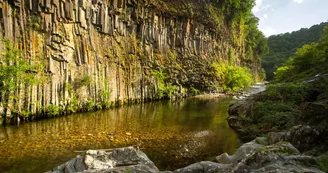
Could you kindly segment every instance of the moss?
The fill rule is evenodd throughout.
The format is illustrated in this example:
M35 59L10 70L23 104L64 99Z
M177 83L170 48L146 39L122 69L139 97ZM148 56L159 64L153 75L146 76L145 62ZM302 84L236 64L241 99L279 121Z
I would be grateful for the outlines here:
M328 153L327 153L323 155L319 157L318 157L317 161L320 169L325 172L328 172Z

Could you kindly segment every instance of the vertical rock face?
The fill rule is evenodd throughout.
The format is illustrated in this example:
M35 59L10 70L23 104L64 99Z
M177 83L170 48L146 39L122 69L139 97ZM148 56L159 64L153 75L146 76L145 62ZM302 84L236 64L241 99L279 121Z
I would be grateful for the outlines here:
M211 71L211 63L221 61L227 61L229 49L234 49L235 65L249 66L253 68L254 74L259 71L259 60L242 60L246 53L243 44L237 45L232 42L228 27L222 24L221 31L208 23L206 17L201 15L194 17L180 14L179 12L165 11L164 4L173 6L178 2L185 5L184 10L191 8L187 4L203 6L211 2L182 0L176 1L124 0L4 0L0 2L1 20L1 29L3 36L15 43L16 47L24 49L24 55L33 61L44 62L46 68L44 71L49 79L39 85L25 86L20 89L22 101L15 104L16 110L27 110L33 114L42 113L50 105L56 105L66 108L73 102L79 105L91 103L98 105L157 99L164 95L172 97L185 95L191 86L202 90L214 90L217 81Z

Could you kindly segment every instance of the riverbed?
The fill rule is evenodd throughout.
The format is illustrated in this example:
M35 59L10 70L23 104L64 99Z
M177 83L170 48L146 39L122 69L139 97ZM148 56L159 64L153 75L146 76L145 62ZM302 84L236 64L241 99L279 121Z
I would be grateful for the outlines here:
M211 160L213 157L225 152L232 154L240 144L236 134L228 125L226 118L228 117L227 110L228 106L236 100L230 98L210 97L200 97L198 98L191 98L179 101L162 101L126 106L110 110L88 113L81 113L68 116L34 122L25 123L18 126L9 126L0 128L0 172L44 172L64 162L86 150L91 149L103 149L129 146L133 145L139 148L149 156L161 170L173 170L201 160Z

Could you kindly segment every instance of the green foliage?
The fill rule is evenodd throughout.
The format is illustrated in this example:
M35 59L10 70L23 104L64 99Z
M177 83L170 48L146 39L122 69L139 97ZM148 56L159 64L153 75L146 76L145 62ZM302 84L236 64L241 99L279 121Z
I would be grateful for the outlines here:
M233 66L229 66L226 74L225 85L225 89L229 92L233 91L234 92L239 90L244 89L248 87L252 84L253 80L250 70L244 67Z
M308 97L308 93L310 92L311 88L309 84L305 83L280 83L278 84L272 84L267 86L264 98L269 100L276 101L287 102L291 102L297 104L301 103L303 101Z
M75 89L83 87L83 86L87 86L91 84L92 80L91 76L89 75L84 75L84 76L80 78L76 78L74 82L74 87Z
M328 23L320 23L322 24L312 26L311 28L307 29L302 28L300 30L289 33L282 34L270 36L268 39L269 50L269 54L265 55L263 58L262 65L266 72L267 80L272 80L273 78L274 71L281 66L289 59L289 57L293 56L296 50L304 45L309 43L318 41L323 33L323 29ZM310 56L308 60L312 61L311 60ZM306 49L308 48L303 48ZM275 76L276 78L276 73Z
M73 88L71 84L67 82L65 82L64 85L66 92L67 90L69 94L73 94L72 93Z
M320 169L325 172L328 172L328 154L325 154L319 157L317 162L318 162Z
M324 27L324 32L321 39L317 43L313 43L307 44L297 50L294 56L287 61L283 66L279 67L275 73L275 82L284 82L299 81L304 80L313 76L317 74L324 73L328 73L328 26Z
M172 98L173 95L172 95L175 90L176 90L177 86L170 84L172 83L167 83L166 86L164 94L165 93L166 93L168 97L168 98Z
M60 113L60 107L54 104L50 104L49 106L48 104L47 111L48 116L50 116L54 117L59 115Z
M30 19L30 26L34 29L36 29L40 27L40 24L41 20L39 15L32 15Z
M95 105L96 107L95 101L93 99L89 99L85 106L86 111L94 111L95 109Z
M20 112L20 115L27 118L31 115L31 112L30 111L26 111L24 110Z
M245 67L233 66L228 66L224 63L223 62L219 63L213 63L211 66L213 71L214 71L216 79L219 81L219 85L223 86L224 90L228 92L235 92L244 89L248 87L253 83L253 79L252 74L249 69Z
M32 73L34 68L30 65L28 60L21 58L22 52L23 51L16 48L15 48L13 44L8 40L4 40L5 44L5 52L4 56L1 57L0 70L0 80L2 83L1 87L1 91L8 91L10 92L15 90L19 87L19 83L27 83L32 82L33 77L36 75Z
M153 72L152 70L152 75L156 78L157 84L157 96L159 99L167 97L171 99L173 91L175 90L177 86L175 86L168 82L166 82L167 77L168 78L166 73L165 73L161 70L154 70Z
M102 108L107 109L109 109L111 106L111 102L109 101L111 94L112 93L104 90L103 89L100 93L101 96ZM105 88L106 90L106 87Z
M225 63L221 62L219 63L214 63L211 65L212 69L213 70L215 74L214 74L216 78L219 82L219 84L223 86L225 83L227 73L228 69L228 67Z
M14 92L18 90L22 85L29 86L36 85L44 82L46 78L45 78L40 64L32 61L23 57L23 51L19 49L8 40L4 38L5 50L4 55L1 55L0 60L0 95L3 96L1 101L4 105L4 113L9 107L9 102L14 103L20 98Z
M260 81L264 81L266 78L266 74L264 69L262 68L261 67L260 80Z
M67 111L71 113L76 113L79 109L79 105L78 100L74 97L69 103L67 107Z
M245 40L246 44L245 46L247 59L255 61L261 61L261 56L265 55L268 51L267 38L266 39L262 32L258 30L258 23L259 19L255 16L252 13L247 19L245 22L245 34L244 34L246 39Z
M253 116L258 128L264 130L280 130L281 128L285 128L293 126L296 122L298 114L299 114L298 107L294 103L290 102L283 102L267 100L268 101L260 102L256 102L255 107L253 111Z
M229 66L232 66L234 62L234 52L232 48L229 48L228 56L228 60Z
M91 84L92 80L91 76L87 75L85 76L81 79L81 83L83 86L87 86Z
M190 93L193 95L199 95L200 93L200 91L192 86L190 88Z

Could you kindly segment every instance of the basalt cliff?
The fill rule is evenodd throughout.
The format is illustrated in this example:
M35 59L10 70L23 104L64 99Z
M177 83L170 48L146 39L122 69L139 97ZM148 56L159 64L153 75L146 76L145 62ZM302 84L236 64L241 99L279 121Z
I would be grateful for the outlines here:
M248 23L240 15L248 15L247 19L254 17L246 7L251 1L243 2L196 0L41 0L0 0L1 41L0 48L3 56L7 46L2 40L9 40L13 47L22 51L21 58L32 64L40 64L40 72L35 72L37 82L25 83L18 83L16 88L8 94L4 88L1 92L1 111L8 116L17 115L31 119L49 112L54 115L61 113L69 113L91 108L101 108L124 103L139 102L164 98L174 98L183 97L199 91L220 91L220 79L216 78L212 64L218 62L231 63L235 66L249 67L256 79L261 69L259 56L261 52L253 32ZM16 96L8 98L9 94Z

